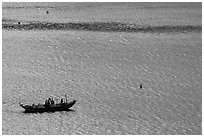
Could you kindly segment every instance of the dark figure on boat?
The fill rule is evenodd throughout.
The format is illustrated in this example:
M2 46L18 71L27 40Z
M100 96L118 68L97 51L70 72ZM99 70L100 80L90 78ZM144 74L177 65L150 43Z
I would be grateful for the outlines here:
M63 99L61 99L60 103L63 104Z
M50 97L49 99L45 101L45 107L51 107L49 106L54 105L54 99L53 98L51 99Z

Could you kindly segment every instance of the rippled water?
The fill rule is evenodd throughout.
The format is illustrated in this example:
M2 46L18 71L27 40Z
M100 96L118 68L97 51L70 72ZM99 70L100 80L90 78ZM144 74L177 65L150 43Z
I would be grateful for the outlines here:
M23 30L3 30L2 35L3 46L2 47L2 64L3 68L2 73L2 134L99 134L202 134L202 87L201 83L202 79L202 39L200 31L196 32L184 33L180 32L174 33L139 33L84 31L63 31L51 30L35 31L31 30L27 31ZM23 109L19 106L18 102L27 103L42 103L49 97L60 98L64 96L66 93L70 101L76 98L77 102L72 108L73 111L49 113L23 113ZM142 83L142 89L139 88Z
M90 32L34 31L7 31L3 30L3 63L3 133L6 134L200 134L201 132L201 61L201 33L165 35L153 34L137 34ZM18 102L31 103L36 102L44 102L45 98L52 97L58 98L63 96L64 94L68 94L69 100L76 99L77 103L71 108L75 111L37 114L26 114L22 113L23 109L19 107ZM143 84L143 89L139 88L139 84Z

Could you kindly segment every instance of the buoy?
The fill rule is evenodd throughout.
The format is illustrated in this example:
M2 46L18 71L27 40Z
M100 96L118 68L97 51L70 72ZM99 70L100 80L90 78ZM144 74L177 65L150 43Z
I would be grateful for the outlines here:
M140 89L142 89L142 84L140 84Z

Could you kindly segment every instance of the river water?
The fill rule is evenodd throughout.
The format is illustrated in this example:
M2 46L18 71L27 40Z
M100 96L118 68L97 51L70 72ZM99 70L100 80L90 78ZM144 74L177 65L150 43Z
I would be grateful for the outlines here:
M72 134L112 134L116 135L121 134L132 134L136 135L151 134L202 134L202 58L202 40L201 31L180 32L139 32L135 33L119 32L86 31L62 30L13 30L3 29L2 34L2 42L3 40L2 52L2 133L7 135L10 134L44 135L49 134L55 135ZM72 108L72 111L49 113L23 113L24 109L20 107L18 103L44 103L45 99L52 97L56 99L64 98L64 94L68 95L69 102L76 98L77 102ZM15 9L9 8L10 12L25 9ZM17 22L10 16L14 24ZM194 26L189 20L189 25Z

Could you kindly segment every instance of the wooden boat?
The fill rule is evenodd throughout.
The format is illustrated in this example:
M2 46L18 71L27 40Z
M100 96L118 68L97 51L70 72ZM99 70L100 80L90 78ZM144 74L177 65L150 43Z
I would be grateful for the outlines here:
M67 102L63 103L53 104L48 106L44 104L32 105L25 105L21 103L19 103L20 106L25 109L25 112L33 113L38 112L48 112L63 111L68 111L70 107L71 108L76 102L76 100L73 100L73 101L66 103Z

